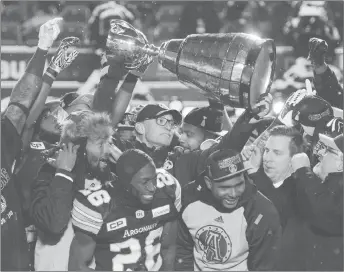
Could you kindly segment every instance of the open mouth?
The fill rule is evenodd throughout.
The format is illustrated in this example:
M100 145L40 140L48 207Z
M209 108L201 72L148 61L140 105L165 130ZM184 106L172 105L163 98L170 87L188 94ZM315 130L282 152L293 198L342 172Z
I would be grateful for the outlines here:
M146 195L142 195L142 198L146 200L152 200L153 198L153 194L144 194Z
M230 200L226 199L224 201L225 204L230 205L235 205L238 201L238 199L234 199Z
M108 163L108 162L107 158L101 158L99 161L100 168L101 167L106 167Z

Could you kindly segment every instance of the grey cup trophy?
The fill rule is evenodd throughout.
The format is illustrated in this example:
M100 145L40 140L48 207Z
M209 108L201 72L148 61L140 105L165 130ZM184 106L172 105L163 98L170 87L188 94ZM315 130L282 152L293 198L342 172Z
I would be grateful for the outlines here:
M107 40L107 55L109 60L124 61L126 69L136 69L151 62L153 57L157 57L162 66L177 76L182 83L198 87L205 96L220 101L226 105L243 108L253 107L261 94L269 92L274 75L276 56L276 48L273 40L260 38L255 36L243 33L211 34L192 34L183 39L172 39L165 42L159 47L149 44L144 34L123 20L112 20Z

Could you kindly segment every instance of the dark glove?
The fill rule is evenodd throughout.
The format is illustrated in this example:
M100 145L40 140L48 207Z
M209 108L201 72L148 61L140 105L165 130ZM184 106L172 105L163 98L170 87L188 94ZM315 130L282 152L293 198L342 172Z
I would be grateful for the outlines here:
M80 43L80 39L76 37L67 37L62 40L59 47L52 58L48 68L47 71L56 76L59 73L70 65L78 55L80 53L76 50L74 50L68 55L67 51L70 47Z
M308 43L309 48L309 52L308 59L309 60L311 61L313 65L318 66L325 64L325 53L326 55L328 49L328 45L326 41L318 38L313 37L313 38L310 39Z

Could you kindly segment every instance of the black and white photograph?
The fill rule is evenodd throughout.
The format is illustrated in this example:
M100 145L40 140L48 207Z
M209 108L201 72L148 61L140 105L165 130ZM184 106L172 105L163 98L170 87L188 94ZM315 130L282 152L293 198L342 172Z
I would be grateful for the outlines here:
M343 30L344 1L163 1L68 1L6 1L0 0L1 28L1 271L344 271L343 232L343 126Z

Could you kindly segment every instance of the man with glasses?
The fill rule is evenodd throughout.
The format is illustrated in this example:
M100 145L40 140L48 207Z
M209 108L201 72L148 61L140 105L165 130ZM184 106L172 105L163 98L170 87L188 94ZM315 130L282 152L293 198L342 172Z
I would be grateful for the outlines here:
M309 226L308 240L305 257L307 261L307 270L328 271L342 271L344 267L343 262L343 172L343 125L339 133L323 134L319 134L319 141L315 150L316 155L319 161L312 169L310 161L306 154L302 153L294 155L292 159L292 166L297 178L296 186L298 199L297 198L298 208L305 218Z
M182 119L182 115L176 110L170 109L166 106L162 104L147 104L137 114L135 125L135 139L130 141L123 141L117 136L114 137L114 144L122 151L132 148L140 149L148 154L153 158L154 162L158 168L162 167L164 164L168 155L168 151L176 130L181 123Z

